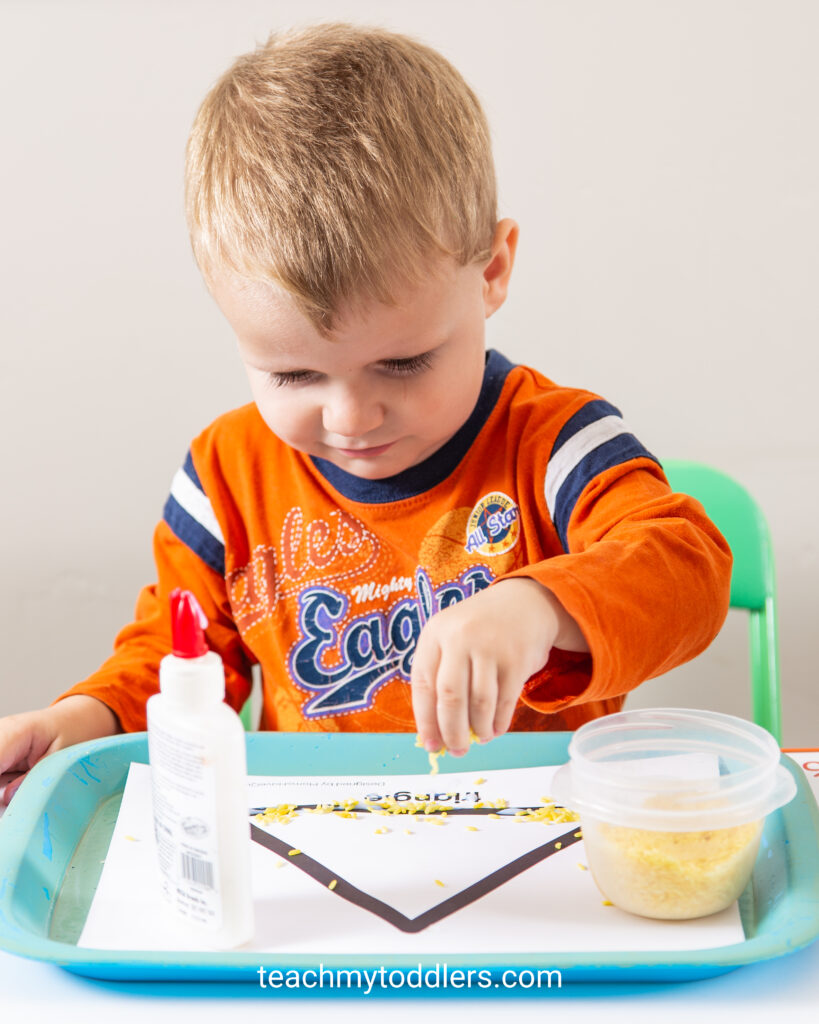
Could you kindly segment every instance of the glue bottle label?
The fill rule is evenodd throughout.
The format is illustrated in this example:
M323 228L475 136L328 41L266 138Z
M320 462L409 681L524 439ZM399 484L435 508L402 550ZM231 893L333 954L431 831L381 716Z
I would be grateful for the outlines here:
M216 821L214 770L205 745L168 732L153 721L149 733L149 754L151 766L156 840L164 896L182 918L209 929L222 927L222 911L219 854L214 825Z

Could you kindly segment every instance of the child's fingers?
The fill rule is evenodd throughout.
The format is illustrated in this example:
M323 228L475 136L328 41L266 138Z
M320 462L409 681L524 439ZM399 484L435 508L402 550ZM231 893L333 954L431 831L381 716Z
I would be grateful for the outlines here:
M493 734L496 736L506 733L510 728L522 687L521 682L517 682L505 672L500 674L498 682L497 702L494 713Z
M31 713L22 713L0 719L0 779L5 778L8 773L15 773L27 770L38 758L40 745L35 734L34 717Z
M472 729L481 741L487 741L495 736L494 725L498 696L498 670L494 659L474 657L472 661L469 700L469 721Z
M0 775L0 804L7 805L23 781L27 773L23 772L18 773L14 772L10 772Z
M422 632L414 653L411 672L411 696L418 737L428 751L439 751L444 744L438 727L437 712L437 698L435 683L440 653L436 644L426 641Z
M451 753L457 756L467 751L470 744L469 713L470 664L468 656L450 645L442 651L435 680L435 688L437 696L437 720L443 743Z

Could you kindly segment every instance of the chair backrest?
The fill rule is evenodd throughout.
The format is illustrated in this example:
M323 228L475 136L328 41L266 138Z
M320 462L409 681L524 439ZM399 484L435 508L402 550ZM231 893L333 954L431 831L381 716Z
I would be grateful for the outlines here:
M774 562L769 529L761 510L751 495L737 482L717 469L695 462L667 460L662 465L674 491L688 494L700 501L709 516L726 538L734 556L730 602L731 606L748 610L754 720L767 729L781 742L781 716Z

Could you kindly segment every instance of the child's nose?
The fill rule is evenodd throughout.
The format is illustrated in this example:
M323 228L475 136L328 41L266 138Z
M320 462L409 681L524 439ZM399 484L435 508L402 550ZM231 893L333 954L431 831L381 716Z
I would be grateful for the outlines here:
M346 439L362 438L378 429L384 421L384 408L375 396L364 389L341 388L324 403L322 419L324 430Z

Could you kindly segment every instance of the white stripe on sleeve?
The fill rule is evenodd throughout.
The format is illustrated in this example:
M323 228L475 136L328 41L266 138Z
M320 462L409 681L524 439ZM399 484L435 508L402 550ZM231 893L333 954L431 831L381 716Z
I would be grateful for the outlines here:
M592 451L606 442L620 435L630 433L629 429L625 426L621 417L614 415L609 415L594 421L579 430L564 443L550 460L547 469L544 485L545 498L550 515L554 516L556 499L560 488L574 468Z
M204 492L199 489L181 467L176 472L172 481L170 493L180 506L210 534L223 545L224 538L210 501Z

